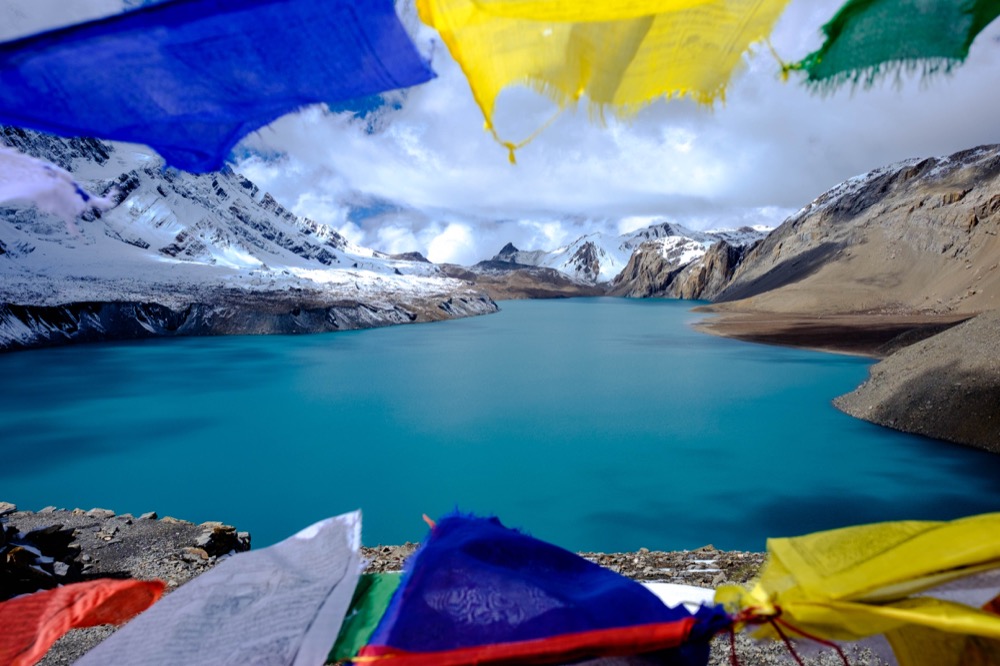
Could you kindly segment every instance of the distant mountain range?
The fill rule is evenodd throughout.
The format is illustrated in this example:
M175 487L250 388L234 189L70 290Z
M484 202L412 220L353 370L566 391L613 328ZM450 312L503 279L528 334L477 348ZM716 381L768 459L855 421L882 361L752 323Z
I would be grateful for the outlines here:
M449 274L472 282L498 299L607 295L642 297L709 298L711 288L732 273L707 280L704 275L718 270L717 254L735 253L741 257L746 250L763 239L771 230L766 227L743 227L735 229L696 231L671 222L660 222L632 232L616 236L602 233L592 233L581 236L568 245L551 250L521 250L509 242L493 257L468 267L445 266Z
M0 126L0 143L62 166L91 191L111 197L116 205L106 212L89 214L72 226L27 206L0 208L0 350L90 340L158 335L329 331L486 313L498 309L488 296L451 277L421 257L395 257L355 245L328 226L292 214L249 180L227 168L215 174L195 175L165 168L162 161L124 145L89 139L66 139Z
M673 265L683 267L702 257L713 244L722 241L739 246L749 245L763 238L770 229L762 227L746 227L729 230L695 231L670 222L662 222L619 236L596 233L583 235L567 245L553 250L538 250L522 251L509 242L490 261L519 265L552 268L583 284L609 283L616 279L628 264L636 252L656 252Z

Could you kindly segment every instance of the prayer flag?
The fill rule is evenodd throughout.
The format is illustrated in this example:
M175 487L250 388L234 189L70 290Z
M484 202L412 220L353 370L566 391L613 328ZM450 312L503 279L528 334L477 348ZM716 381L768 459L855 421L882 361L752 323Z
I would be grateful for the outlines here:
M609 108L626 116L659 97L688 97L707 105L723 97L726 84L752 43L767 37L788 0L614 0L607 2L584 2L572 0L416 0L421 19L438 30L454 58L460 63L486 121L486 128L495 133L492 117L499 91L514 84L525 84L549 96L562 107L576 102L585 94L595 109ZM512 153L520 145L501 141Z
M664 663L701 665L707 662L709 641L716 631L729 626L729 620L720 607L703 607L693 615L681 605L671 609L639 584L565 550L504 527L498 520L451 515L438 522L418 552L410 559L401 584L370 641L353 661L362 664L382 662L401 666L518 663L562 663L593 656L622 656L664 651Z
M255 664L259 666L312 666L324 663L337 636L360 575L360 511L321 521L278 543L264 549L234 554L165 597L160 603L76 661L79 666L187 666L191 664Z
M849 0L823 28L826 39L821 48L789 68L805 70L808 75L807 82L824 86L836 86L848 82L869 84L888 71L897 71L902 67L922 67L927 73L949 68L965 60L974 37L1000 14L1000 0Z
M151 145L173 166L198 173L220 169L231 149L243 136L298 108L315 103L344 101L425 82L433 76L400 24L392 0L170 0L113 16L0 44L0 122L67 136L92 136Z
M39 661L56 641L71 629L96 626L104 624L121 624L149 607L162 595L166 584L160 581L148 581L102 579L71 584L18 597L0 603L0 625L2 632L0 643L0 664L7 666L29 666Z
M996 662L991 658L975 661L984 655L1000 656L1000 617L992 609L992 602L1000 593L1000 514L987 514L948 522L903 521L850 527L797 537L767 540L769 559L752 590L727 585L719 588L714 599L750 622L762 625L760 636L773 636L781 631L789 636L836 640L854 640L885 633L901 666L940 666Z
M392 573L362 574L336 640L328 658L327 662L339 662L348 660L358 654L359 650L368 642L381 619L401 581L401 574L397 572Z
M104 210L111 207L112 203L108 198L95 197L84 190L67 171L55 165L0 145L0 205L18 202L31 202L41 211L55 215L70 223L80 214L93 209Z

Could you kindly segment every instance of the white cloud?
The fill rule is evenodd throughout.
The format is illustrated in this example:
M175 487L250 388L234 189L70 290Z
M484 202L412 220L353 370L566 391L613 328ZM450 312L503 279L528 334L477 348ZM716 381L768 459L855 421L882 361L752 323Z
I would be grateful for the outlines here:
M383 237L399 248L404 239L434 257L486 259L510 239L521 248L553 247L591 229L615 233L634 229L635 219L668 219L697 228L776 222L838 182L869 169L908 157L941 154L1000 139L993 116L1000 103L1000 87L991 85L1000 64L999 29L995 25L978 38L967 63L952 74L923 83L915 79L817 97L795 81L781 83L777 61L762 47L729 88L726 104L707 110L687 101L657 102L626 123L609 117L606 125L591 122L585 109L564 111L547 130L518 152L518 166L508 165L505 152L486 132L463 75L440 43L433 49L436 80L411 90L403 107L379 134L366 134L361 122L311 111L281 120L251 142L286 150L287 162L252 172L254 177L297 211L320 219L335 218L336 207L359 191L404 204L413 210L404 217L388 215L364 226L364 242L377 245ZM776 50L789 61L799 58L820 45L819 27L834 14L842 0L794 0L771 38ZM550 118L554 105L528 90L505 91L498 103L496 124L504 136L518 141ZM317 197L302 197L303 189L323 193ZM377 225L395 228L389 238ZM420 40L434 34L423 29Z
M473 231L469 226L457 223L450 223L429 242L427 258L436 263L444 262L466 264L475 262L478 258L471 252L475 245L473 241Z

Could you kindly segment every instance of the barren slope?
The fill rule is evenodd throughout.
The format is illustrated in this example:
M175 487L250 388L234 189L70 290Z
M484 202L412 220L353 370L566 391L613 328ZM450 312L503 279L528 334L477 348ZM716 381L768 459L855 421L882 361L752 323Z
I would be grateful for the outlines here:
M853 392L836 399L835 406L853 416L896 429L974 446L1000 453L1000 311L984 314L931 338L900 350L873 367L868 380Z
M784 223L750 253L717 297L714 312L756 312L820 315L858 313L889 314L972 314L1000 307L1000 146L986 146L945 157L899 163L851 180L826 193Z

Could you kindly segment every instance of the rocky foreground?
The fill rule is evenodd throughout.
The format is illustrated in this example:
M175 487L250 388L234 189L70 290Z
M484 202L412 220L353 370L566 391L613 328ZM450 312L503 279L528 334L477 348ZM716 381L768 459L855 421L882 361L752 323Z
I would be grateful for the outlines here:
M250 535L219 523L196 524L151 513L138 517L127 514L117 515L106 509L67 510L48 507L37 512L15 511L7 515L9 525L23 532L59 525L73 533L74 539L71 549L84 577L125 576L146 579L158 578L167 582L168 593L232 554L250 548ZM636 580L666 582L709 587L730 583L747 583L757 573L764 561L764 553L720 551L709 545L690 551L662 552L643 549L633 553L581 553L585 558ZM75 630L57 642L40 664L44 666L69 665L112 633L115 627L103 626L90 629ZM736 652L742 666L793 663L785 647L776 643L757 643L743 634L736 637ZM403 545L366 547L361 550L371 572L399 571L417 548L416 543ZM850 645L846 651L853 666L880 666L887 663L867 649ZM711 665L718 666L731 665L729 636L719 636L713 643ZM820 666L841 664L839 657L828 649L821 652L805 647L804 663ZM14 509L13 505L0 503L0 508Z

